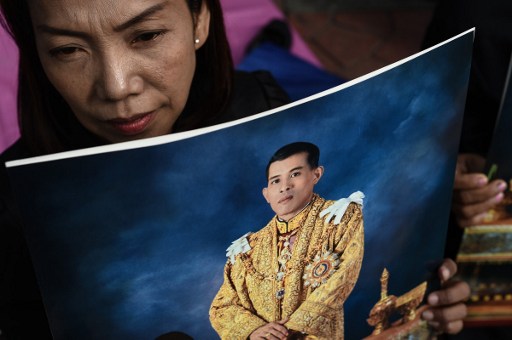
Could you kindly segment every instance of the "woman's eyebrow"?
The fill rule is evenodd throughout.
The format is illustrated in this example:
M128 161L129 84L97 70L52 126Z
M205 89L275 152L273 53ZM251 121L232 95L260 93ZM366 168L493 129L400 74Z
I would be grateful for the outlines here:
M148 8L139 14L130 19L123 23L113 28L115 32L119 32L124 30L132 26L144 21L150 16L164 9L166 5L166 2L162 2L162 3L154 5Z
M37 25L37 29L44 33L46 33L54 35L60 35L77 37L85 39L89 37L86 33L69 29L56 28L56 27L49 26L45 24L39 24L41 25Z
M164 9L166 5L166 2L162 2L162 3L154 5L148 8L139 14L135 16L123 23L117 26L115 26L113 30L116 32L122 31L130 27L146 20L150 16ZM36 27L42 32L47 33L55 35L61 35L72 36L86 39L88 38L88 34L84 32L68 29L59 28L50 26L45 24L41 24Z

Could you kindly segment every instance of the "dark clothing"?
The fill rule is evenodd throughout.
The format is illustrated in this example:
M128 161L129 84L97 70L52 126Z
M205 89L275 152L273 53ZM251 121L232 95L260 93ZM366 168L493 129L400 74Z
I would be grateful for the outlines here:
M24 237L19 216L9 184L4 163L10 160L31 157L21 138L0 156L0 304L0 339L52 339L30 257ZM229 107L218 118L214 124L222 123L249 116L284 104L289 102L287 95L281 90L269 73L263 72L246 73L235 72L234 89ZM98 139L80 135L81 140L72 145L95 146L99 144Z
M471 28L476 28L471 72L462 129L461 140L459 149L461 153L474 153L486 156L490 146L503 91L512 50L512 2L508 0L485 1L481 0L440 0L436 8L424 42L424 48L433 45ZM460 334L453 336L444 335L443 339L512 339L512 327L483 327L481 328L465 328ZM447 238L446 255L453 258L457 255L463 229L458 226L453 215L451 218Z
M424 47L431 46L471 28L476 27L472 65L461 138L460 151L466 153L476 153L485 156L489 148L498 112L512 50L512 2L508 0L483 1L479 0L441 0L435 11L424 41Z
M474 27L476 28L471 71L462 127L459 153L475 153L486 157L490 145L498 112L512 50L512 2L508 0L485 1L479 0L441 0L435 9L423 43L424 48L432 46ZM454 259L458 251L463 229L458 227L455 217L451 215L447 238L446 251L445 255Z
M428 29L423 44L425 48L436 44L474 27L476 28L471 71L462 127L459 151L463 153L475 153L485 157L490 146L503 91L508 67L512 51L512 2L508 0L485 1L481 0L444 0L439 1ZM451 216L447 239L446 256L454 258L457 254L463 230L457 226L454 216Z

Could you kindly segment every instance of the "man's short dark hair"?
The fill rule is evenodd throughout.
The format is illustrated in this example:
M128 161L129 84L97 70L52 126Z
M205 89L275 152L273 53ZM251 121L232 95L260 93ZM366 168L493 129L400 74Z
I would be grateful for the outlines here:
M320 151L317 146L311 143L307 142L295 142L286 145L282 147L273 154L267 165L266 170L266 175L268 179L270 165L275 162L283 160L288 158L293 155L305 152L307 155L307 162L311 169L318 168Z

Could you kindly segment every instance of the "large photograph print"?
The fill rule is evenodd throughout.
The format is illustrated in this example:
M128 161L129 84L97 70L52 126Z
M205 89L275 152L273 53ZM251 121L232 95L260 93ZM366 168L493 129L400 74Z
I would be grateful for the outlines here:
M249 324L256 325L263 315L276 322L296 311L292 325L307 333L322 323L335 326L332 334L354 340L369 336L381 320L369 312L379 302L384 286L388 295L416 301L410 308L420 308L425 289L435 289L432 273L442 259L461 120L470 65L473 34L472 30L442 45L330 91L257 117L197 132L174 135L8 164L8 170L24 217L25 233L55 339L154 339L162 335L185 334L195 339L219 339L208 315L215 297L226 284L236 288L220 305L246 309L223 320L224 338L231 339ZM281 181L304 179L301 183L304 193L311 189L319 197L290 219L284 232L276 219L272 200L267 172ZM282 147L294 142L307 142L318 146L322 175L302 157L304 152L287 156L266 168L273 154ZM338 221L320 213L337 200ZM279 234L292 233L296 227L295 246L278 239ZM327 228L330 236L325 236L315 228ZM259 274L263 284L252 286ZM269 224L268 233L259 231ZM326 306L329 316L319 309ZM294 292L288 289L294 280ZM324 298L332 292L334 299Z

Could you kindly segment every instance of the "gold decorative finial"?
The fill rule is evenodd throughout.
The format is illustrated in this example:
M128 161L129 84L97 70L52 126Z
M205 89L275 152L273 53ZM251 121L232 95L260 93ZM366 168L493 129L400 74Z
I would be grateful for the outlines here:
M385 267L382 273L380 281L381 283L381 300L383 300L387 298L388 294L388 289L389 273Z

